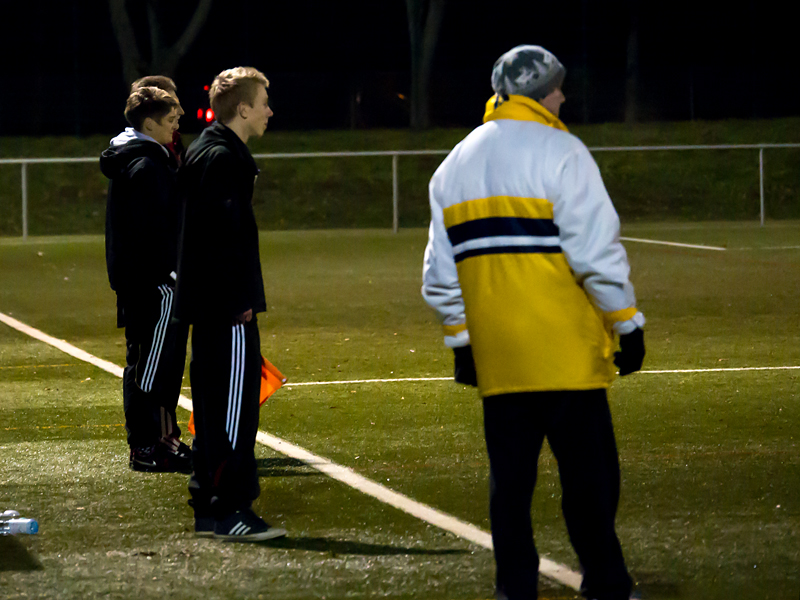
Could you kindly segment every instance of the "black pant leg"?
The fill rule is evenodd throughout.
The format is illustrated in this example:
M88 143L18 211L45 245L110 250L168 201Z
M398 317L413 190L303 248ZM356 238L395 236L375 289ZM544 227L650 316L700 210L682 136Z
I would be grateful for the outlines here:
M256 319L246 324L233 326L228 322L203 322L194 324L192 335L192 356L190 368L196 432L193 448L193 456L195 472L190 483L190 492L197 506L209 502L215 517L220 518L236 510L248 508L260 492L254 448L258 425L261 357L259 334Z
M632 582L626 568L620 544L615 532L615 522L620 490L620 472L611 416L605 389L587 391L561 392L547 432L548 441L558 462L562 488L562 507L570 538L584 571L582 590L588 597L604 600L628 600L632 587Z
M186 350L188 338L188 325L171 320L167 327L163 345L161 361L154 380L153 392L157 397L156 402L160 409L161 438L168 437L179 438L182 432L177 422L176 410L181 392L186 356Z
M503 594L511 600L536 600L537 594L539 559L534 543L530 512L533 493L536 481L538 460L544 437L543 420L537 414L543 408L532 399L530 394L510 394L485 398L483 402L485 435L490 464L490 511L492 535L497 571L496 579L498 595Z
M123 377L123 395L129 444L134 447L151 446L163 437L180 435L175 412L179 397L184 367L188 329L186 325L172 322L173 289L165 284L155 289L144 292L129 300L125 311L127 324L126 328L127 362Z
M140 351L141 345L134 328L129 325L126 329L126 366L123 372L123 405L128 444L132 447L146 447L154 445L158 441L160 434L160 423L158 411L158 407L152 403L153 398L141 390L135 379L136 371L141 355Z
M142 293L127 298L125 308L126 366L123 373L123 402L128 443L132 447L148 447L157 443L161 431L159 407L155 396L142 389L141 384L141 376L145 369L150 347L160 310L158 298L152 294Z

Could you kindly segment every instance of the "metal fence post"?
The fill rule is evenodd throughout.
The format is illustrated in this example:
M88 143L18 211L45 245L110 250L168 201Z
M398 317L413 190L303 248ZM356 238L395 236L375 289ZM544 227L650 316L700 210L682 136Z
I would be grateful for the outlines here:
M760 196L760 225L763 227L765 224L765 208L764 185L764 162L763 158L764 154L764 149L762 146L759 150L759 162Z
M398 170L399 154L392 154L392 172L393 194L393 233L398 233L399 225L399 193Z
M21 179L22 201L22 234L23 240L27 240L28 234L28 201L27 178L27 163L23 162L21 165Z

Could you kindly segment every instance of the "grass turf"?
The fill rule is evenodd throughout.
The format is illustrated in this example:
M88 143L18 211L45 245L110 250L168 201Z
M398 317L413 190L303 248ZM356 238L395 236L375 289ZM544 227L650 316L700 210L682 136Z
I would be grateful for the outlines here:
M41 520L39 536L0 539L3 564L14 566L0 573L0 586L9 597L63 598L153 596L228 598L489 598L492 594L492 553L441 532L266 449L258 449L264 491L255 508L291 531L288 541L243 547L193 539L183 476L134 474L127 469L119 380L2 326L0 333L0 462L0 507L17 508ZM624 479L617 527L630 568L645 598L792 598L798 588L798 487L800 480L798 370L638 375L617 381L610 392ZM262 252L270 311L260 322L263 352L295 382L449 375L452 361L418 292L425 231L412 229L398 234L357 230L262 233ZM639 302L647 317L647 370L800 365L796 342L799 251L773 247L800 245L799 224L786 221L763 229L744 224L664 225L638 224L624 228L623 235L728 247L724 252L627 243ZM472 391L448 382L395 383L289 387L277 393L262 412L261 428L343 464L390 487L488 529L486 463L479 402ZM122 333L114 329L114 301L105 281L101 238L0 239L0 310L108 360L122 362ZM560 513L557 468L549 451L543 452L533 511L539 551L577 569ZM576 594L543 580L543 598L573 598Z

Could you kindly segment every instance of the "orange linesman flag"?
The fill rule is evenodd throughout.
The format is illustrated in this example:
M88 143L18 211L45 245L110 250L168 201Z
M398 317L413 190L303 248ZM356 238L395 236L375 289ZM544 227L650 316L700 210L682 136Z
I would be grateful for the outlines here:
M259 397L259 404L263 405L269 397L285 383L287 379L272 363L262 356L260 396ZM187 428L191 434L195 435L194 414L192 411Z

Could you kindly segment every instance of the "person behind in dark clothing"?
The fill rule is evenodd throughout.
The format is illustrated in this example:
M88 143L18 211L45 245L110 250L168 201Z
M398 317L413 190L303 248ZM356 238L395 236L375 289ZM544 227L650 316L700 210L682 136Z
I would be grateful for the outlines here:
M132 93L143 87L155 87L166 91L177 103L177 114L178 118L185 114L177 95L177 86L171 78L160 75L151 75L140 78L131 85L131 93ZM176 128L172 135L172 141L164 145L172 154L177 162L177 166L180 167L183 161L185 152L180 132Z
M190 369L195 425L193 452L194 470L189 485L197 535L233 541L257 541L286 535L286 530L268 525L250 507L260 493L254 450L258 426L261 359L259 333L256 315L266 311L257 227L251 203L255 180L259 171L245 143L251 138L263 135L272 112L268 104L268 79L254 68L240 67L219 73L209 90L210 102L217 119L189 146L180 180L184 203L176 297L176 316L183 323L192 323L192 356Z
M101 171L110 179L106 215L106 258L110 286L117 293L118 327L125 327L127 358L123 379L123 399L130 456L130 467L135 470L156 472L191 471L191 455L189 447L180 441L180 432L175 414L184 368L188 327L171 323L180 211L174 159L166 148L178 126L177 103L166 91L153 87L141 87L129 95L124 113L131 126L111 140L110 147L102 153L100 160Z

